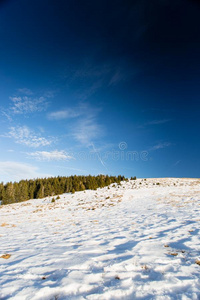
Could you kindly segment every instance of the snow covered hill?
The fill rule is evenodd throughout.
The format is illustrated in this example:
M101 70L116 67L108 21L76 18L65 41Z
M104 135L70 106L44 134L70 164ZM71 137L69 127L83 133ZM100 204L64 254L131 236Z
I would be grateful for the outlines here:
M185 300L194 299L200 299L200 238L199 234L200 224L200 179L184 179L170 178L168 179L139 179L122 183L94 191L87 191L61 195L55 202L51 202L53 197L24 202L0 207L0 299L25 300L42 300L87 299L91 300L122 299L156 299L160 300L177 299Z

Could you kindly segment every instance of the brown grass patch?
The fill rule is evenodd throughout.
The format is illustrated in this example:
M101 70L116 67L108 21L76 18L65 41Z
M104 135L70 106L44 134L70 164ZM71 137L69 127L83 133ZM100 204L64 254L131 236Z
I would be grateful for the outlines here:
M146 265L142 265L141 268L145 270L148 270L149 269L147 265L145 264Z
M38 210L34 210L33 213L42 212L42 209L36 209Z
M170 252L172 253L168 253L173 256L177 256L179 254L175 252Z
M200 260L197 260L194 262L200 266Z
M7 223L3 223L2 222L1 227L5 227L10 225Z
M12 256L9 254L5 254L0 257L0 258L7 259L8 259Z

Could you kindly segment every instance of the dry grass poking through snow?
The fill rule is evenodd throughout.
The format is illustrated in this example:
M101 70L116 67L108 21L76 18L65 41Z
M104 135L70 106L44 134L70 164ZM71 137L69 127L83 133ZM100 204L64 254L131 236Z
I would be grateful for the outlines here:
M1 256L0 257L0 258L7 259L8 259L12 256L9 254L5 254Z

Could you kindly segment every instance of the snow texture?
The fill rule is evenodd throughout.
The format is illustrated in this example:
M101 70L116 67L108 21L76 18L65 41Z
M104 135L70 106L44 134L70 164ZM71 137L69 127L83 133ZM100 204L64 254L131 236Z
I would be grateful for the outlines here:
M59 199L52 203L52 197L24 202L0 207L0 299L25 300L44 300L85 299L92 300L125 299L132 300L136 299L145 300L155 299L159 300L178 299L183 300L200 299L200 244L199 229L200 217L199 212L200 206L200 179L185 179L169 178L167 179L139 179L112 185L108 187L94 191L87 191L61 195Z

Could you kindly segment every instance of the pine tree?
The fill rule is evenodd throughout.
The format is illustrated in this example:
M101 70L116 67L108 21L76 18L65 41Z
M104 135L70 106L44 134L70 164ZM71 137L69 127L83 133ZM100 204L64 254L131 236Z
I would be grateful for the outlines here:
M42 181L39 181L37 187L36 199L41 198L45 197L44 196L44 187Z
M10 182L6 184L3 192L3 204L7 204L14 203L15 201L14 187L12 182Z
M31 180L21 180L19 183L15 182L14 183L10 182L6 184L0 183L0 199L2 202L2 204L7 204L26 200L36 198L34 199L61 194L66 192L68 193L70 192L75 193L75 191L81 191L87 189L97 189L98 187L102 187L107 186L114 182L119 183L123 180L127 179L123 176L119 175L118 177L114 176L103 175L93 176L78 176L74 175L76 176L64 177L59 176L41 179Z

